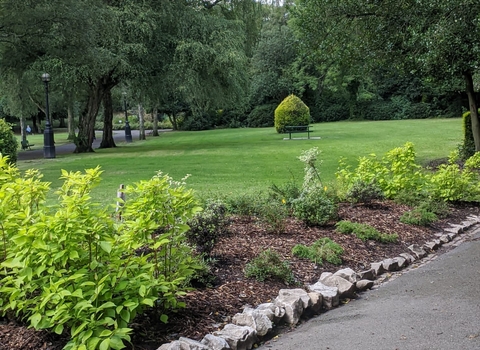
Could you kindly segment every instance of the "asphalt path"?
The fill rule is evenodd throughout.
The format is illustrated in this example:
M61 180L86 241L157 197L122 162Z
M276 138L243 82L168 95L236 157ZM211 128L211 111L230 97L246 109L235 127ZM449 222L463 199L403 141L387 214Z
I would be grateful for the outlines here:
M40 159L44 158L43 147L39 148L36 148L32 150L19 150L17 154L17 160L22 161L27 160ZM64 143L66 144L59 145L55 147L56 156L59 157L66 154L72 154L75 149L75 143ZM116 144L120 145L125 142L125 132L121 130L114 130L113 133L113 137ZM96 138L92 145L93 149L99 148L101 142L102 136L102 131L96 131ZM139 139L139 130L132 130L132 136L133 142ZM159 130L159 132L170 131L168 130ZM147 134L149 131L146 131Z
M476 227L459 246L439 256L430 262L407 272L375 289L362 294L358 299L311 319L294 330L268 342L260 347L261 350L386 350L480 350L480 228Z

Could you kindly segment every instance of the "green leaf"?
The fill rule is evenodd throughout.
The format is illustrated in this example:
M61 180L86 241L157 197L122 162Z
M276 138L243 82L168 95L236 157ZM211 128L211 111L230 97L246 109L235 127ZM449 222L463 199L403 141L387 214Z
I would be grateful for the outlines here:
M117 349L119 350L124 348L125 346L121 338L115 335L110 340L110 347L113 349Z
M97 337L93 337L88 340L87 345L88 350L94 350L96 349L99 342L100 342L101 338Z
M54 332L59 335L61 335L63 333L64 327L62 324L58 324L54 329Z
M106 339L104 339L101 343L99 347L99 350L108 350L110 346L110 339L108 338Z
M81 325L76 328L74 327L71 328L71 337L74 338L78 334L87 326L88 322L89 321L84 321Z
M167 323L168 321L168 315L164 314L163 313L160 317L160 319L163 323Z
M110 242L104 241L100 241L99 243L101 248L107 253L110 254L111 250L112 250L112 246Z
M38 313L36 313L30 317L30 322L32 326L36 329L37 329L37 326L40 321L42 317L42 315Z
M149 306L152 307L154 306L154 301L152 299L148 298L144 299L141 302L141 303Z
M107 302L103 304L96 310L99 311L106 308L111 308L116 306L116 304L112 302Z
M79 257L79 255L77 251L75 250L73 250L69 252L69 258L72 260L78 259Z
M110 330L104 330L100 333L99 337L107 337L111 335L112 333L112 331Z
M139 295L142 297L144 297L146 293L146 289L145 285L141 285L139 289Z

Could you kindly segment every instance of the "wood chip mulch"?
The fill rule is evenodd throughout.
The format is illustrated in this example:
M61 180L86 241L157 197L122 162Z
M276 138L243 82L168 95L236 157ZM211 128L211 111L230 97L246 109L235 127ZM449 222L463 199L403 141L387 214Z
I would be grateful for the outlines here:
M431 239L451 223L461 223L469 215L480 215L480 208L474 204L458 203L452 206L449 215L428 227L413 226L401 223L399 217L410 208L388 201L383 201L367 206L342 204L339 211L340 220L369 224L384 233L396 233L400 237L396 244L384 244L371 241L364 242L353 236L336 233L334 224L324 227L307 227L295 220L289 218L284 233L269 233L264 226L252 218L239 217L233 218L229 228L229 233L220 239L212 254L216 262L214 268L216 279L215 286L210 288L200 288L187 294L183 299L186 303L186 308L170 314L168 324L163 324L152 314L139 315L132 326L134 330L131 349L142 350L155 350L163 343L169 342L182 336L200 340L206 334L222 328L232 317L246 306L253 306L270 301L276 297L279 289L295 287L276 281L259 282L253 279L245 278L243 272L246 263L263 251L270 248L289 261L300 286L316 282L323 271L333 272L344 267L349 267L357 271L368 269L371 263L394 257L406 251L408 246L415 243L422 245ZM42 349L55 350L60 349L66 344L66 339L45 331L37 332L18 323L12 317L0 319L0 350L34 350ZM294 245L301 244L308 245L323 237L329 237L343 247L342 266L334 266L328 263L319 266L307 260L292 256L291 251Z

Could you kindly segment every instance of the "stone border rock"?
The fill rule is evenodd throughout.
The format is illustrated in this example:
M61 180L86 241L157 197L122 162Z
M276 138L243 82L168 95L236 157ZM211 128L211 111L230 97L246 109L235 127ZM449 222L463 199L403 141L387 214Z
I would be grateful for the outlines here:
M372 263L370 269L357 272L349 268L345 268L333 273L323 273L315 284L306 286L307 291L303 289L282 289L272 302L259 305L254 309L247 307L241 312L232 317L232 323L225 325L223 329L207 335L200 342L182 337L170 343L161 345L157 350L250 350L257 342L277 325L282 323L292 326L297 324L302 316L311 316L338 306L340 304L340 300L354 298L356 294L371 288L385 280L382 274L400 271L414 262L422 259L439 248L455 239L459 235L480 222L480 216L469 216L460 225L452 224L442 232L435 235L437 238L420 246L415 244L408 247L408 252L403 253L399 256Z

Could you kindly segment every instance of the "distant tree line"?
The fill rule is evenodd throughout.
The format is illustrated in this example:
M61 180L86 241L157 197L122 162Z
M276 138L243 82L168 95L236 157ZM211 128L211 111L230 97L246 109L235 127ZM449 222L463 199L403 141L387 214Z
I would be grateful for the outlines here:
M219 127L256 127L273 126L275 107L288 95L295 94L309 106L313 121L409 119L413 118L458 117L466 110L470 110L476 149L480 151L480 129L477 110L480 43L480 4L469 0L374 2L363 0L344 0L338 3L327 0L266 1L246 0L79 0L38 0L34 1L0 0L0 116L19 119L23 129L28 118L36 127L44 116L44 91L40 76L45 71L51 75L51 110L54 118L67 127L78 152L91 152L95 126L102 121L103 133L102 147L115 147L112 130L114 111L123 111L123 97L130 107L135 106L154 115L167 114L174 129L198 130Z

